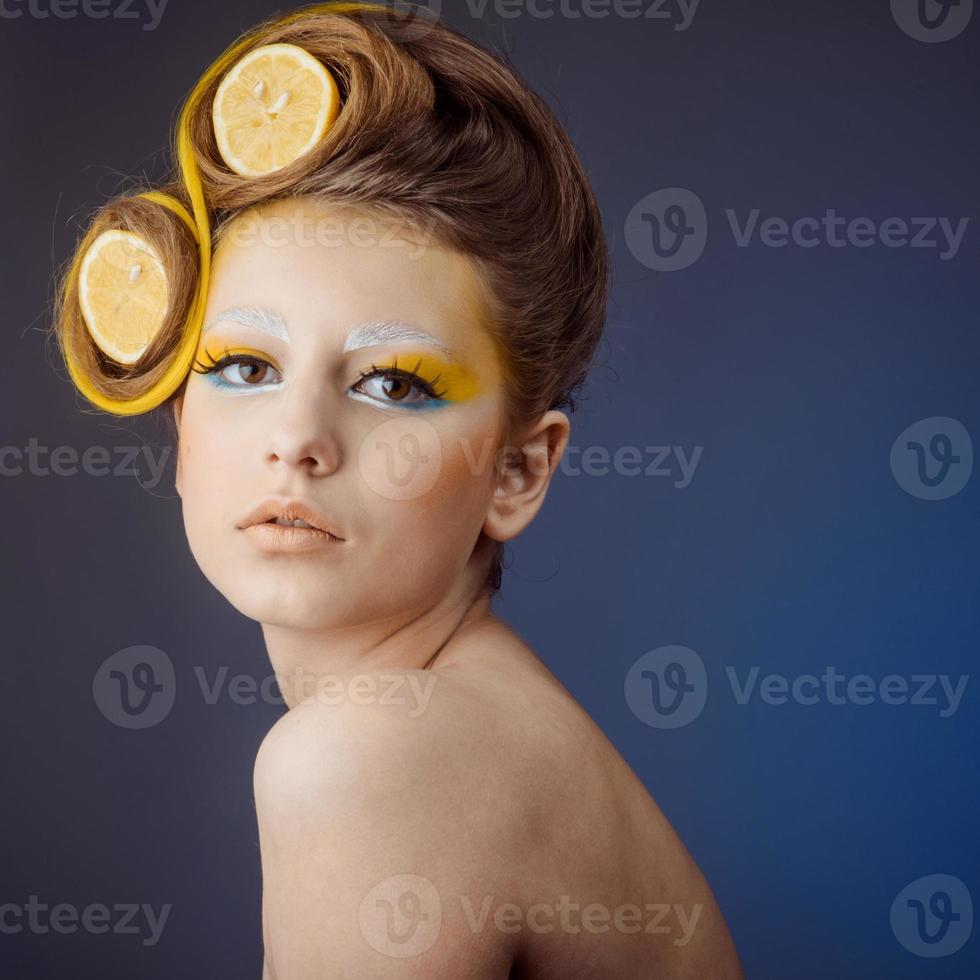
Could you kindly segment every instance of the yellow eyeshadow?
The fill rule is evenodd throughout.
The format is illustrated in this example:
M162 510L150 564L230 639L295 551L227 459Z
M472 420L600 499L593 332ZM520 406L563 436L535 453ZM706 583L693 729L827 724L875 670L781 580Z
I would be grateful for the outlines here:
M459 365L424 351L400 353L377 366L388 368L396 368L414 373L430 385L446 400L457 402L469 400L479 393L480 386L476 378L471 372Z
M216 361L226 356L251 356L267 361L275 367L275 361L265 353L256 349L226 344L217 339L212 339L210 343L202 344L196 356L199 363L205 356L211 361Z

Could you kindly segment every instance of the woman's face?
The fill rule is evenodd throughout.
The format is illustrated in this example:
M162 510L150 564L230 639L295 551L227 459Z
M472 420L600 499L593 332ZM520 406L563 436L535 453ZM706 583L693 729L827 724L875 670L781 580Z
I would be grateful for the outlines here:
M180 402L177 482L189 545L204 574L244 615L266 624L319 630L372 621L406 610L427 608L444 596L473 556L493 496L504 415L501 356L484 325L487 314L474 267L461 254L398 236L372 219L351 217L307 199L292 199L241 214L217 247L198 356ZM300 498L318 510L341 540L318 540L304 550L280 548L271 528L243 528L251 511L269 497Z

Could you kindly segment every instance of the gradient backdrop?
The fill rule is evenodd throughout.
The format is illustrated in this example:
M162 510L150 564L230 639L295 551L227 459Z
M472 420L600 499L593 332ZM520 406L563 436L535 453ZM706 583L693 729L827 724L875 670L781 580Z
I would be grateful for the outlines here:
M536 525L511 548L499 609L607 732L664 810L712 883L751 978L970 978L980 976L980 945L970 903L980 898L978 813L980 494L971 441L980 437L980 192L980 14L969 0L944 6L932 0L800 3L771 0L443 2L445 20L504 55L553 106L579 148L601 203L615 266L608 332L573 430L572 447ZM87 216L105 198L166 172L165 151L180 101L215 56L240 32L279 8L267 0L171 0L162 8L113 0L95 10L72 0L3 0L0 27L4 130L3 314L12 370L0 388L3 543L2 871L0 884L0 978L258 978L261 967L259 852L251 788L253 754L283 708L229 687L237 673L260 681L271 673L258 625L242 618L201 576L186 545L164 424L85 413L46 337L54 276ZM146 661L165 690L156 721L131 730L107 694L109 669L133 670ZM144 910L102 932L76 925L89 905L170 907L157 938Z

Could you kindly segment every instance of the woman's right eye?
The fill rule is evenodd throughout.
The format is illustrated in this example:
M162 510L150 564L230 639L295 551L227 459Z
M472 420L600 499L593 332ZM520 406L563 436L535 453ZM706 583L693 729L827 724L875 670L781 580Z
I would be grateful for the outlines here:
M275 383L269 376L278 374L275 368L265 361L260 361L253 358L236 358L231 363L219 368L215 366L215 371L222 380L233 385L258 385L268 381Z
M281 381L275 368L265 360L249 355L231 355L223 357L209 365L200 365L199 373L210 376L213 383L221 386L238 388L257 387L266 383L275 384ZM269 378L270 373L276 378Z

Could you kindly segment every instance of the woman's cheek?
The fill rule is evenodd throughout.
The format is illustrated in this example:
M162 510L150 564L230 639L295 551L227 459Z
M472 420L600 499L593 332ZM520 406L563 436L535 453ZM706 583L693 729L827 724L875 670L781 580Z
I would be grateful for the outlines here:
M181 496L186 529L192 545L196 544L199 550L207 547L210 539L220 536L222 522L232 524L237 515L231 513L236 505L247 503L239 498L243 487L240 470L243 458L230 435L223 427L210 423L204 426L190 413L185 412L180 430L178 450L181 462Z
M396 523L413 522L426 526L437 520L441 528L464 528L477 519L492 485L496 432L483 413L459 413L430 421L423 417L395 417L379 423L362 439L357 460L360 475L369 495L399 505L388 509Z
M357 457L357 465L367 490L386 501L421 501L441 482L444 465L443 438L435 425L421 417L399 417L385 420L372 428L362 440Z

